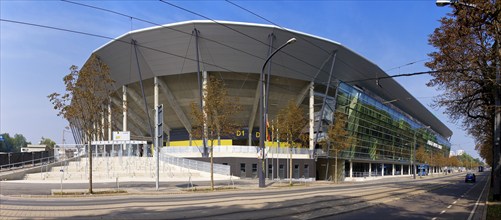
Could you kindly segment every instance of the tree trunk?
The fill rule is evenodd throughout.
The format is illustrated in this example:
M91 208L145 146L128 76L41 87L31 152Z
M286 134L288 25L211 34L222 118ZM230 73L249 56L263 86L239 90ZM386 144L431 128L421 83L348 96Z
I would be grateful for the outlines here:
M337 150L335 153L335 174L334 181L337 185L337 176L338 178L337 171L338 171L337 164L338 159L337 161L338 158L337 155L338 155Z
M292 173L293 175L292 166L292 143L290 143L290 154L289 169L289 175L290 179L289 186L290 186L294 185L292 183Z
M92 151L91 138L89 138L88 141L88 151L89 169L89 193L91 194L93 193L92 180L92 168L93 170L92 161ZM91 135L88 136L91 137Z
M211 184L211 190L214 191L214 177L213 173L214 175L213 168L213 141L214 143L213 139L211 142L210 151L210 168L211 172L210 170Z
M326 169L325 176L325 180L328 180L328 173L330 165L330 141L327 141L327 160Z

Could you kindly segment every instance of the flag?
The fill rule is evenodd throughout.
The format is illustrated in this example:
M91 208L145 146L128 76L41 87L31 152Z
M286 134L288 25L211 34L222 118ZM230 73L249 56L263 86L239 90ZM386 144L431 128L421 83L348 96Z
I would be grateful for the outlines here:
M266 114L266 140L269 141L270 141L269 130L269 126L270 128L269 124L268 117Z

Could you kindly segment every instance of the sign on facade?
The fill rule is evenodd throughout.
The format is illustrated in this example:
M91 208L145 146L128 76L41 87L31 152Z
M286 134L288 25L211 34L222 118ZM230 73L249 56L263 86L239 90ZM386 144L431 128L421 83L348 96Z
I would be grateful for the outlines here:
M130 140L130 131L114 131L113 134L113 140L128 141Z
M429 145L439 149L442 149L442 145L436 143L432 141L428 140L427 143Z

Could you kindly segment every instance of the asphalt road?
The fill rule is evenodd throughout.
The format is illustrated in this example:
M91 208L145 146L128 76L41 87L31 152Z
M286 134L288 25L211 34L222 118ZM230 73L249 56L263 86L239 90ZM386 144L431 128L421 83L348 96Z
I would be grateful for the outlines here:
M489 172L476 173L477 183L464 183L464 174L448 180L450 183L448 186L419 195L403 198L399 200L371 207L358 212L352 212L343 214L336 216L336 219L344 219L348 220L355 219L367 219L370 215L370 219L383 219L387 220L396 219L452 219L456 220L469 219L471 214L471 219L483 219L482 212L485 207L484 205L476 206L477 200L482 201L486 200ZM475 207L475 213L471 213ZM482 198L479 198L483 192Z
M433 178L414 180L407 178L398 180L390 178L382 181L368 182L357 184L316 184L291 188L274 186L263 189L243 187L239 190L214 192L184 192L168 190L159 192L145 191L149 193L117 196L98 196L58 198L50 197L37 197L0 196L0 218L60 218L83 219L293 219L432 219L436 217L448 219L467 219L487 179L488 172L477 176L478 180L477 184L464 184L464 175L450 175ZM9 185L4 192L10 192L14 186ZM242 182L257 185L254 181ZM143 183L146 188L152 183ZM441 214L442 210L447 210Z

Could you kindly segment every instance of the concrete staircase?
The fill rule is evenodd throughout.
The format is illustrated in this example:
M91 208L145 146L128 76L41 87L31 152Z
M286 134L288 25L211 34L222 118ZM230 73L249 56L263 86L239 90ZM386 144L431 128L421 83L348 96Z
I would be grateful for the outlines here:
M156 165L155 157L98 157L93 159L93 182L138 181L152 181L156 179L155 171ZM46 172L42 169L44 172L38 173L26 174L24 179L28 181L60 182L62 177L64 182L88 182L88 158L85 157L51 168ZM210 173L177 166L160 161L159 172L159 177L160 181L186 181L188 180L195 181L210 180ZM214 180L229 180L229 176L214 174Z

